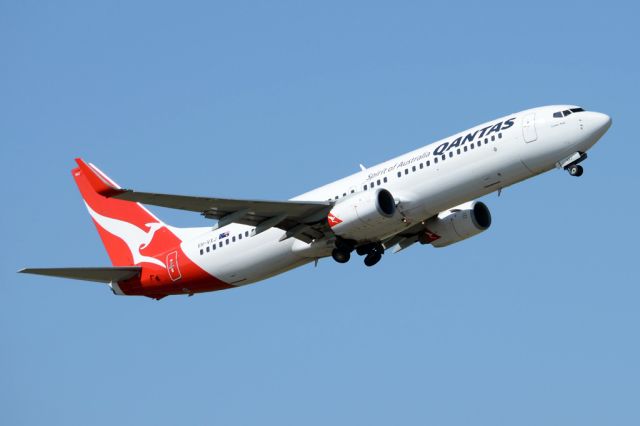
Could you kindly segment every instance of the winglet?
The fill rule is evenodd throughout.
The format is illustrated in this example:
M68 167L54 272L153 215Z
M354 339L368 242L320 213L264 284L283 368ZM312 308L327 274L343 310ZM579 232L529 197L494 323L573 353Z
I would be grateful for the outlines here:
M128 191L122 189L98 170L95 166L86 163L80 158L76 158L75 161L91 186L97 193L105 197L112 197Z

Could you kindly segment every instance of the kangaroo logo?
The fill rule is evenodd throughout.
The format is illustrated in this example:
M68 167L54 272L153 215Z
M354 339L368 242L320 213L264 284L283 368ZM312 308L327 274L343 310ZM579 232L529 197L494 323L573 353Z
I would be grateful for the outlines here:
M341 223L342 223L342 220L336 216L331 213L329 213L328 218L327 216L329 226L332 227Z
M150 244L156 231L165 226L162 222L151 222L144 225L150 229L147 233L136 226L124 221L103 216L96 212L85 202L85 204L92 218L105 230L111 234L121 239L126 244L130 251L133 259L133 263L137 265L142 262L151 263L166 268L165 264L156 258L142 255L140 251Z
M427 229L426 228L425 233L428 242L433 242L441 238L441 236Z

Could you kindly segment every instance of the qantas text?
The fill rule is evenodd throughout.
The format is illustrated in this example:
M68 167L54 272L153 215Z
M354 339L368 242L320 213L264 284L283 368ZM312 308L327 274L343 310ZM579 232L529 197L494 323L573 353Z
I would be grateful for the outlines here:
M464 136L460 136L451 142L445 142L441 144L433 150L433 153L429 152L424 152L406 160L403 160L391 166L369 173L366 180L371 180L386 174L392 172L398 168L405 167L423 159L428 158L432 155L441 155L453 148L465 145L468 142L472 142L477 138L479 139L486 136L503 131L512 127L516 118L514 117L507 120L493 124L477 130Z
M481 138L485 136L505 130L513 126L514 124L515 117L499 123L485 127L467 135L463 137L461 136L451 142L446 142L438 146L433 153L435 155L440 155L456 147L463 146L465 143L474 141L476 138Z

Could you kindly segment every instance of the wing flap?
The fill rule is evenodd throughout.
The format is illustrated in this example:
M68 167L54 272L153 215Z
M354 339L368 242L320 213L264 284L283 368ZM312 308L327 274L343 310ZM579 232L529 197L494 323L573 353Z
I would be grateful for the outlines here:
M130 267L83 267L61 268L25 268L17 272L24 273L40 275L89 281L104 283L116 282L126 280L139 274L143 268L132 266Z

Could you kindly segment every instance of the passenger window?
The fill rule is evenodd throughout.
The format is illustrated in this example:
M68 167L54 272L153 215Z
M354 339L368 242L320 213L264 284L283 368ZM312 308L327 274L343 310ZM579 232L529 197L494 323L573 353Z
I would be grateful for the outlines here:
M561 118L563 117L562 112L555 112L553 115L554 118Z
M242 234L239 234L238 237L239 240L243 239L242 238Z
M232 238L232 242L236 242L236 238L234 235Z
M498 133L498 138L501 139L502 137L502 133Z
M212 247L212 251L215 250L216 250L216 246L215 243Z
M461 153L461 151L458 147L457 152L457 154L460 155Z
M416 170L416 166L413 166L412 169L413 172L417 171Z
M452 158L454 154L453 151L450 151L449 153L449 157Z
M226 239L225 241L225 245L229 245L230 242L229 239Z
M409 169L405 169L404 173L406 174L404 175L408 175L409 171Z
M423 163L420 163L419 166L420 169L423 169Z
M467 152L468 149L467 146L464 146L463 148L464 152Z
M477 143L477 147L480 147L481 145L481 141L478 141Z
M427 167L431 166L430 165L430 161L428 160L426 164L427 164Z
M386 177L385 176L383 180L386 184L388 182L388 178Z
M441 158L443 161L446 160L446 156L444 153L441 157Z
M491 139L492 142L495 141L495 135L493 135L492 134Z
M248 237L249 235L249 231L245 231L245 236Z
M206 248L206 252L209 252L210 251L210 247L208 245Z
M370 187L373 188L374 188L375 184L375 182L371 182Z
M222 248L221 247L223 246L223 242L221 240L218 244L218 247Z
M343 193L343 197L346 197L347 195L347 193Z
M472 149L473 150L475 146L473 143L470 145L470 149Z
M377 183L378 187L381 183L381 182L378 178Z
M438 162L438 157L434 157L434 163L437 164Z
M355 191L356 190L352 189L350 191L351 194L355 193Z
M203 255L204 251L203 249L200 249L200 255Z
M399 177L400 178L402 174L400 171L398 172L397 173L397 177Z

